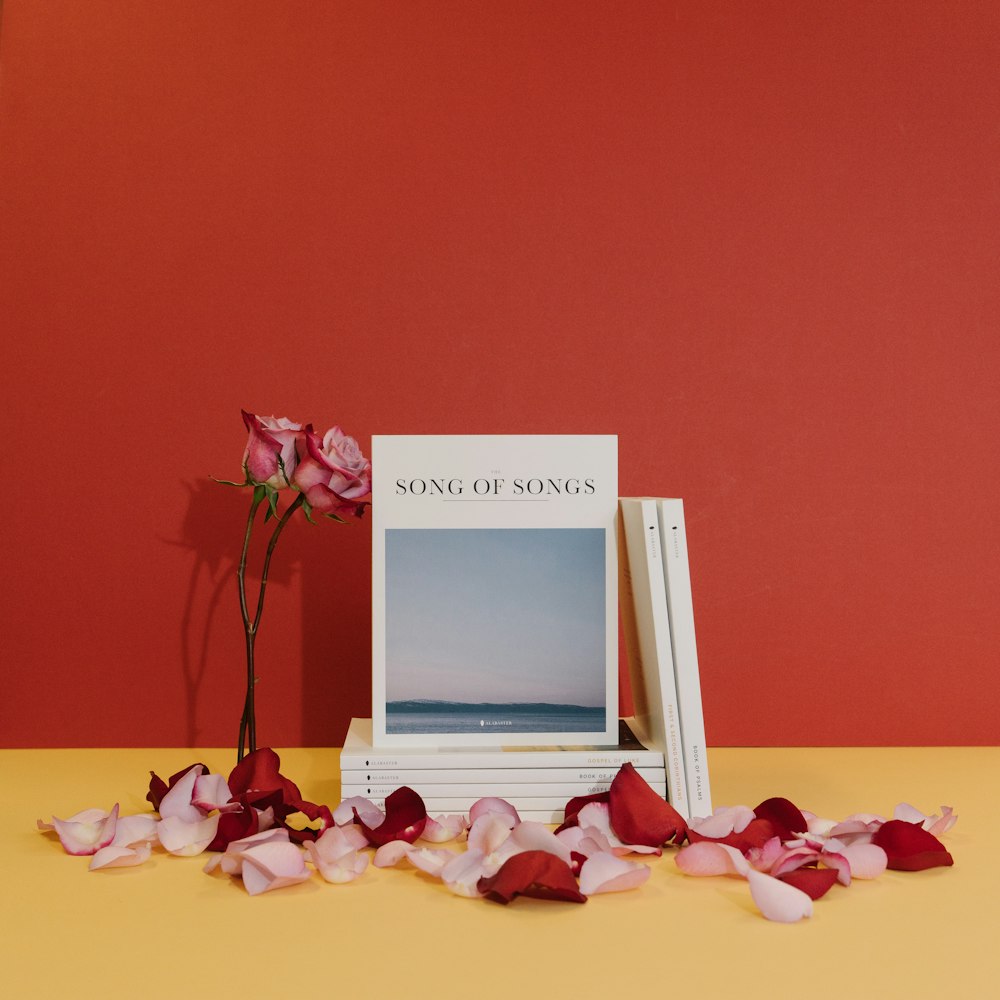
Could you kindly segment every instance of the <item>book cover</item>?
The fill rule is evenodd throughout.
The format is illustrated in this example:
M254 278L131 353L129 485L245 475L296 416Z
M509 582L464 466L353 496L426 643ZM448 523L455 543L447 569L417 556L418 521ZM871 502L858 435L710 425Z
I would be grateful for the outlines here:
M622 498L620 502L624 550L622 564L622 609L636 719L653 744L663 748L670 802L685 819L690 818L689 805L670 632L657 505L654 499Z
M683 504L681 499L659 499L658 512L672 649L673 653L689 806L692 816L710 816L712 809L700 677L698 662L688 553Z
M612 436L374 436L372 443L373 483L373 741L376 746L435 746L614 744L617 740L617 579L615 533L617 498L617 439Z

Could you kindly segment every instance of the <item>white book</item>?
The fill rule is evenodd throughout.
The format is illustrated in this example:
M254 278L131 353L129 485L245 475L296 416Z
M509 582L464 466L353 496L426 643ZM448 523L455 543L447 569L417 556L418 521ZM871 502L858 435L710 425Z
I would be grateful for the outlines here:
M692 816L706 817L712 814L704 719L695 632L692 593L683 504L682 499L663 499L658 500L658 512L674 665L689 805Z
M634 720L619 720L617 744L612 746L568 746L558 747L502 746L449 747L431 746L376 748L372 742L372 720L354 718L345 737L340 759L342 773L364 769L398 769L523 768L528 769L540 767L618 768L626 762L638 767L663 767L664 759L662 751L642 742L633 731Z
M495 797L509 800L523 797L560 799L564 803L574 797L605 792L610 788L611 781L586 784L560 783L507 783L492 785L475 783L427 784L405 783L424 799L453 798L469 798L473 801L487 797ZM396 783L343 783L341 787L342 798L357 795L369 798L375 797L384 798L401 786ZM666 796L665 779L661 776L660 780L649 783L662 798Z
M663 750L670 802L685 820L690 818L690 813L670 631L658 513L656 500L645 498L622 498L620 502L622 530L626 551L621 573L622 611L629 653L630 673L636 719L653 744Z
M378 747L615 744L618 734L617 527L617 438L609 435L463 435L407 436L375 435L372 440L373 489L372 610L373 632L373 742Z
M547 823L563 823L565 807L569 798L530 798L524 797L507 800L517 811L522 820L534 820ZM443 814L467 814L477 798L439 798L424 800L428 816L434 817ZM372 803L380 809L384 809L384 799L372 798Z
M501 785L526 784L533 786L548 783L568 787L598 783L610 783L617 775L618 767L586 768L558 767L518 768L457 768L402 769L382 768L342 769L342 783L349 784L375 783L384 786L408 785L415 788L421 785L440 785L467 784L485 788ZM649 783L665 780L663 765L659 767L636 767L636 773Z

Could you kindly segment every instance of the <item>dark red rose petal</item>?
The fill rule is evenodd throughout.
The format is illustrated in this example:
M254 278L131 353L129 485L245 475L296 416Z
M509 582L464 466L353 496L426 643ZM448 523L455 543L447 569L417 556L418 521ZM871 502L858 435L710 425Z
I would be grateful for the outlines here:
M609 792L600 792L587 795L574 797L567 802L564 812L564 821L555 832L557 833L564 829L570 828L578 825L578 814L583 807L594 802L608 803L609 799Z
M735 848L745 854L753 848L760 848L768 841L779 835L780 831L769 819L753 819L744 830L738 833L733 833L721 838L714 838L706 837L689 828L687 834L689 842L709 841L724 844Z
M294 812L302 812L312 823L318 819L322 821L318 829L308 829L298 830L294 829L283 822L287 829L291 840L298 843L315 840L324 832L335 825L331 811L327 806L299 800L288 815Z
M874 834L872 842L883 849L887 856L889 869L916 871L942 866L950 866L954 864L954 859L938 839L919 825L900 820L890 820L882 825Z
M385 801L385 820L379 826L372 828L366 825L359 815L357 809L353 810L355 823L359 826L371 844L378 847L395 840L403 840L409 843L415 842L423 831L427 820L426 809L422 798L412 789L404 785L390 794Z
M779 880L790 884L806 893L811 899L816 900L820 898L837 882L838 874L834 869L804 867L778 876Z
M159 811L160 803L169 790L193 767L202 766L205 774L209 773L207 766L198 762L194 762L174 774L165 783L155 772L150 771L151 776L146 800L150 802L154 811Z
M480 879L477 885L478 891L490 899L506 905L519 895L543 899L584 903L587 899L580 892L570 867L561 859L545 851L527 851L509 858L494 876Z
M205 850L211 851L224 852L232 841L239 840L259 832L259 815L252 807L244 806L240 811L220 813L217 835Z
M624 843L657 847L669 842L680 844L688 830L685 821L673 807L656 793L636 771L630 762L622 766L611 785L609 793L609 818L612 829Z
M228 784L233 796L238 798L242 793L271 792L279 790L285 803L290 804L301 800L302 796L294 782L280 774L280 758L271 748L260 748L242 759L229 775Z
M801 835L808 830L808 824L801 812L790 800L780 797L775 797L766 800L758 805L754 810L755 817L768 820L773 824L782 840L792 839L795 834Z

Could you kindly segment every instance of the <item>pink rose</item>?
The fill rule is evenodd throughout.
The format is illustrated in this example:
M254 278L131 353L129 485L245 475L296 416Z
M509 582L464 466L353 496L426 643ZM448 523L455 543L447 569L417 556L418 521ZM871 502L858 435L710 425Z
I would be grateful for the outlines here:
M249 433L249 437L243 460L248 482L277 489L288 487L298 464L297 441L302 437L302 425L284 418L263 417L240 410Z
M318 513L338 517L361 516L371 490L371 463L362 453L355 439L344 434L340 427L335 426L326 432L322 439L308 426L305 431L306 455L298 465L291 483L303 493L312 510Z

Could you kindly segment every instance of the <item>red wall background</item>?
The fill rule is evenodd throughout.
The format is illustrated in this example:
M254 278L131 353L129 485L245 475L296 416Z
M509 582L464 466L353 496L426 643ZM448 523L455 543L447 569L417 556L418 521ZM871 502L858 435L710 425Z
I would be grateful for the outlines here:
M493 432L618 433L621 491L685 497L710 744L934 744L999 742L998 267L1000 263L1000 7L990 0L959 2L431 2L295 4L5 1L0 32L0 164L5 504L2 526L0 742L12 746L235 744L244 664L234 574L248 498L207 478L238 476L244 438L239 407L345 428L367 445L371 433ZM370 713L369 527L298 523L281 540L258 648L260 741L277 745L338 744L350 716Z

